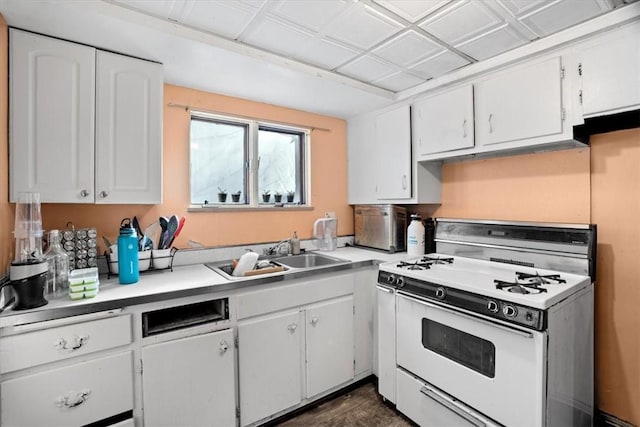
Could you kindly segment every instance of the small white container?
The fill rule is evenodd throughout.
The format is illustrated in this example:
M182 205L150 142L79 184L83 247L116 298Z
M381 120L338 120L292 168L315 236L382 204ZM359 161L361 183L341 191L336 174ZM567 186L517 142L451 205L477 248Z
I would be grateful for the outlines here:
M423 256L425 252L425 229L420 218L417 214L411 216L412 220L407 231L407 254L409 258L413 258Z
M151 252L153 251L148 250L146 251L139 251L138 253L139 269L140 272L148 270L150 266L151 260Z
M119 272L118 260L118 256L117 251L116 251L109 254L108 262L109 264L109 270L111 274L116 274L116 276Z
M155 249L151 251L152 255L152 265L154 269L165 269L170 267L171 261L171 248L167 249Z

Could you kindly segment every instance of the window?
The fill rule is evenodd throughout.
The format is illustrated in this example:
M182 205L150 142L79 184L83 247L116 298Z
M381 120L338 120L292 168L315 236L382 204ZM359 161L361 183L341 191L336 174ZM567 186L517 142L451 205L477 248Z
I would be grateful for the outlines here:
M309 139L308 130L291 127L192 112L190 132L190 200L192 206L243 206L254 207L274 205L302 205L307 203L308 190L306 168L308 161L307 147Z

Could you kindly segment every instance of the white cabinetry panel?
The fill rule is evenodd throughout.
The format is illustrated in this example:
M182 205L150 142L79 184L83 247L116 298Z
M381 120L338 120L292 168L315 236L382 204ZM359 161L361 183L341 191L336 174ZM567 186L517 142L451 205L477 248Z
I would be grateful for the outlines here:
M395 299L395 294L393 289L381 286L377 286L377 312L378 316L377 320L378 332L377 352L378 366L378 390L380 394L392 403L396 402L395 396L396 392L396 355L395 351L396 345L395 338L396 334Z
M16 201L18 192L40 192L42 203L62 200L72 202L94 202L94 116L95 48L75 44L22 31L10 29L10 201Z
M162 141L161 128L162 116L163 72L160 64L100 51L97 54L97 88L96 133L97 156L99 160L96 165L96 187L98 203L137 203L156 204L161 203L162 173Z
M143 393L144 421L146 426L234 426L236 421L235 376L234 366L235 358L233 330L224 330L147 346L142 349L143 367Z
M431 154L474 147L473 89L473 85L466 85L417 102L414 106L414 125L418 154Z
M476 139L480 145L485 145L503 143L563 133L561 57L555 57L544 61L504 72L475 84L476 134Z
M377 199L408 199L412 197L411 152L411 139L410 106L406 105L380 114L375 118L375 151L378 161L376 161Z

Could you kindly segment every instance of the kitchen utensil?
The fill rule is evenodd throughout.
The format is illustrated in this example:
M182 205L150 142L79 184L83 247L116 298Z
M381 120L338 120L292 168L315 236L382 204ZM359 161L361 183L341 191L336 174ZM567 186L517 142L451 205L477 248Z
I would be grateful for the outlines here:
M234 276L243 276L247 272L253 270L255 266L258 259L259 255L258 253L249 251L242 255L239 260L237 265L231 274Z
M160 217L159 218L159 223L161 230L158 242L158 246L156 246L160 249L164 249L164 236L167 229L169 220L166 217L162 216Z
M169 249L172 245L174 240L177 238L181 231L183 227L186 220L186 218L185 217L181 217L179 222L178 227L176 231L172 237L168 245L167 246Z
M165 233L165 237L163 241L164 246L163 249L168 249L173 240L175 234L178 228L180 220L178 216L174 215L170 217L166 232Z
M152 249L158 249L158 245L160 237L160 233L161 229L160 226L159 221L155 221L147 227L144 231L145 237L146 235L152 245Z
M139 250L143 250L142 242L141 244L144 234L141 228L138 220L136 216L134 216L132 221L132 225L136 232L138 237L139 246Z
M112 244L108 238L104 236L102 238L105 245L108 250L112 245Z

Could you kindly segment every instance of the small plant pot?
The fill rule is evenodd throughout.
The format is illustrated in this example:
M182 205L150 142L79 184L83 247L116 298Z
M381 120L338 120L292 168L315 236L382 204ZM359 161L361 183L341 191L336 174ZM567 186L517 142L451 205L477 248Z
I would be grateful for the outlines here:
M240 198L240 194L233 194L231 195L232 199L232 202L236 202L235 203L239 202Z
M274 195L275 204L276 203L280 203L282 199L282 195Z
M218 193L218 200L221 204L222 203L226 202L227 196L227 194L225 193Z
M271 195L269 194L267 195L263 194L262 196L263 202L268 203L270 201Z
M287 201L288 203L292 203L294 201L294 197L296 196L292 195L287 195Z

